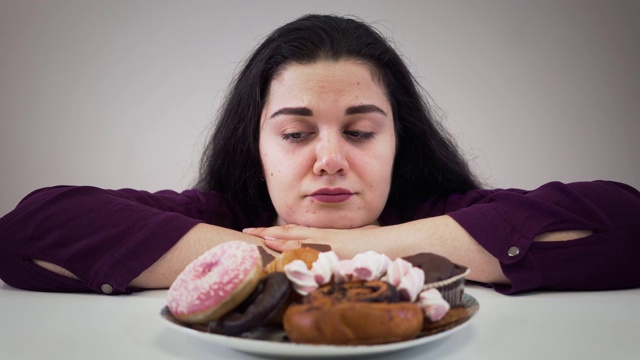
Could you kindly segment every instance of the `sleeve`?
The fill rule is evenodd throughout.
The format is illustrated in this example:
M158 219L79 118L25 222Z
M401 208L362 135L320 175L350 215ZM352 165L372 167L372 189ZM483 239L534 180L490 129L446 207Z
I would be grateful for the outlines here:
M456 221L480 244L500 261L501 267L511 284L507 286L496 284L492 285L497 291L508 294L539 290L605 290L640 287L640 274L636 264L640 248L640 193L630 186L610 181L596 181L565 184L556 182L546 184L532 191L512 189L502 190L477 190L451 199L448 205L455 208L447 213ZM586 230L592 233L588 236L568 241L534 242L535 237L545 233L564 230Z
M183 235L201 221L232 228L237 221L232 204L221 194L190 190L180 193L165 190L155 193L127 189L107 190L91 187L60 186L35 191L22 200L15 209L0 219L0 277L5 283L18 288L42 291L79 292L88 291L116 294L129 293L134 290L128 286L131 281L169 250ZM80 279L73 279L54 273L34 263L33 258L49 262L68 270Z

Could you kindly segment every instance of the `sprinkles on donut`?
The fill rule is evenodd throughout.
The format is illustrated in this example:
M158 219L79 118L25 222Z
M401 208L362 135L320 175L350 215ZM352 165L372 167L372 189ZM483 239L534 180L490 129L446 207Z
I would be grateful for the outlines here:
M244 301L254 290L260 281L263 269L262 258L257 246L240 241L229 241L221 244L209 250L193 261L181 272L169 289L167 295L167 307L177 319L189 323L207 323L220 318Z

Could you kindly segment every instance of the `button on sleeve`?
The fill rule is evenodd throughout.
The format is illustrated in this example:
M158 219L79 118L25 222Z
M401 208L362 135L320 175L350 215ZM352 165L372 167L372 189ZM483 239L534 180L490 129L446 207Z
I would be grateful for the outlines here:
M102 283L101 288L102 293L108 295L112 293L113 291L113 287L111 285L107 284L103 284Z
M520 252L520 250L517 246L513 246L508 249L507 253L509 257L513 257L517 256Z

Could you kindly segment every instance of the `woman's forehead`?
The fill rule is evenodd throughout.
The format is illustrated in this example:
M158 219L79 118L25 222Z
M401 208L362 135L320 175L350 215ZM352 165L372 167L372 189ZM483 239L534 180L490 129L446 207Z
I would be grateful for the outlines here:
M268 91L267 102L310 101L323 97L328 99L343 100L349 102L358 101L358 97L362 101L388 102L387 93L372 71L370 67L358 61L348 60L338 61L320 61L308 64L290 64L277 75L272 81ZM314 99L304 99L310 96Z

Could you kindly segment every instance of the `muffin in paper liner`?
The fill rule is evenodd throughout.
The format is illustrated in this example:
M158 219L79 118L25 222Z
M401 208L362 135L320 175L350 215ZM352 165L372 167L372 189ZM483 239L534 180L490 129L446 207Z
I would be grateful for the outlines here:
M423 290L427 290L433 288L437 289L441 294L444 299L448 302L451 307L455 307L462 306L464 291L465 277L470 273L470 269L462 267L462 272L449 278L439 281L426 284L423 286Z

